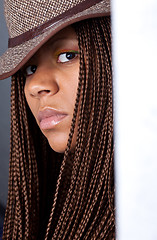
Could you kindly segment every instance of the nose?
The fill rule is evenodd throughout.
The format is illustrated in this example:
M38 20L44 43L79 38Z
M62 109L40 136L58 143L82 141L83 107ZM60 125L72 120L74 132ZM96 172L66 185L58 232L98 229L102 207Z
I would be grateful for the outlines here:
M58 78L56 70L53 69L49 67L43 66L41 67L37 67L37 69L35 73L31 76L26 79L25 88L25 92L26 92L32 97L36 98L40 98L44 96L51 95L55 95L59 90L59 86L57 80Z

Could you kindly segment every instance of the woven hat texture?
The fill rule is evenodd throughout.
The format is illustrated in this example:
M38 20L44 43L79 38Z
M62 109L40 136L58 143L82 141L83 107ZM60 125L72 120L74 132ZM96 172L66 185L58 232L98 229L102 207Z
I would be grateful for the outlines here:
M71 24L88 18L95 17L105 16L110 14L110 0L4 0L4 11L9 34L8 48L6 52L0 57L0 79L6 78L16 73L32 56L39 48L55 34L63 28Z

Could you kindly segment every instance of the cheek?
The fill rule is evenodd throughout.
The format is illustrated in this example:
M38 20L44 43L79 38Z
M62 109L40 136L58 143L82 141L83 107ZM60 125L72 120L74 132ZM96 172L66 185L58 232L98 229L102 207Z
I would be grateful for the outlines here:
M70 81L67 81L67 87L66 85L67 92L68 98L69 96L70 101L73 106L74 107L77 94L78 87L79 77L79 66L76 66L78 67L73 70L73 72L72 70L70 74L68 74L68 79L70 79Z

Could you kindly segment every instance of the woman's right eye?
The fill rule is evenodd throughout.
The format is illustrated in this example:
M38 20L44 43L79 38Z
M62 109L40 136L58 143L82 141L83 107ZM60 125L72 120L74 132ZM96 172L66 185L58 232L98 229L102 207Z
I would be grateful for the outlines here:
M35 65L31 65L25 68L25 73L26 77L27 77L35 73L37 68L37 66Z

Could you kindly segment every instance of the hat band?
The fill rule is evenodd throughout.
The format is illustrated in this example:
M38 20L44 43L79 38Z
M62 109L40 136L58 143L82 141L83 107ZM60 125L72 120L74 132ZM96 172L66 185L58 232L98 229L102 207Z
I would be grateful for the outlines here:
M103 0L89 0L82 2L70 9L60 15L56 17L51 19L43 24L28 31L18 36L13 38L9 38L8 45L9 48L12 48L21 44L45 32L51 27L57 25L62 19L62 21L71 17L76 14L85 10L93 6L102 1Z

